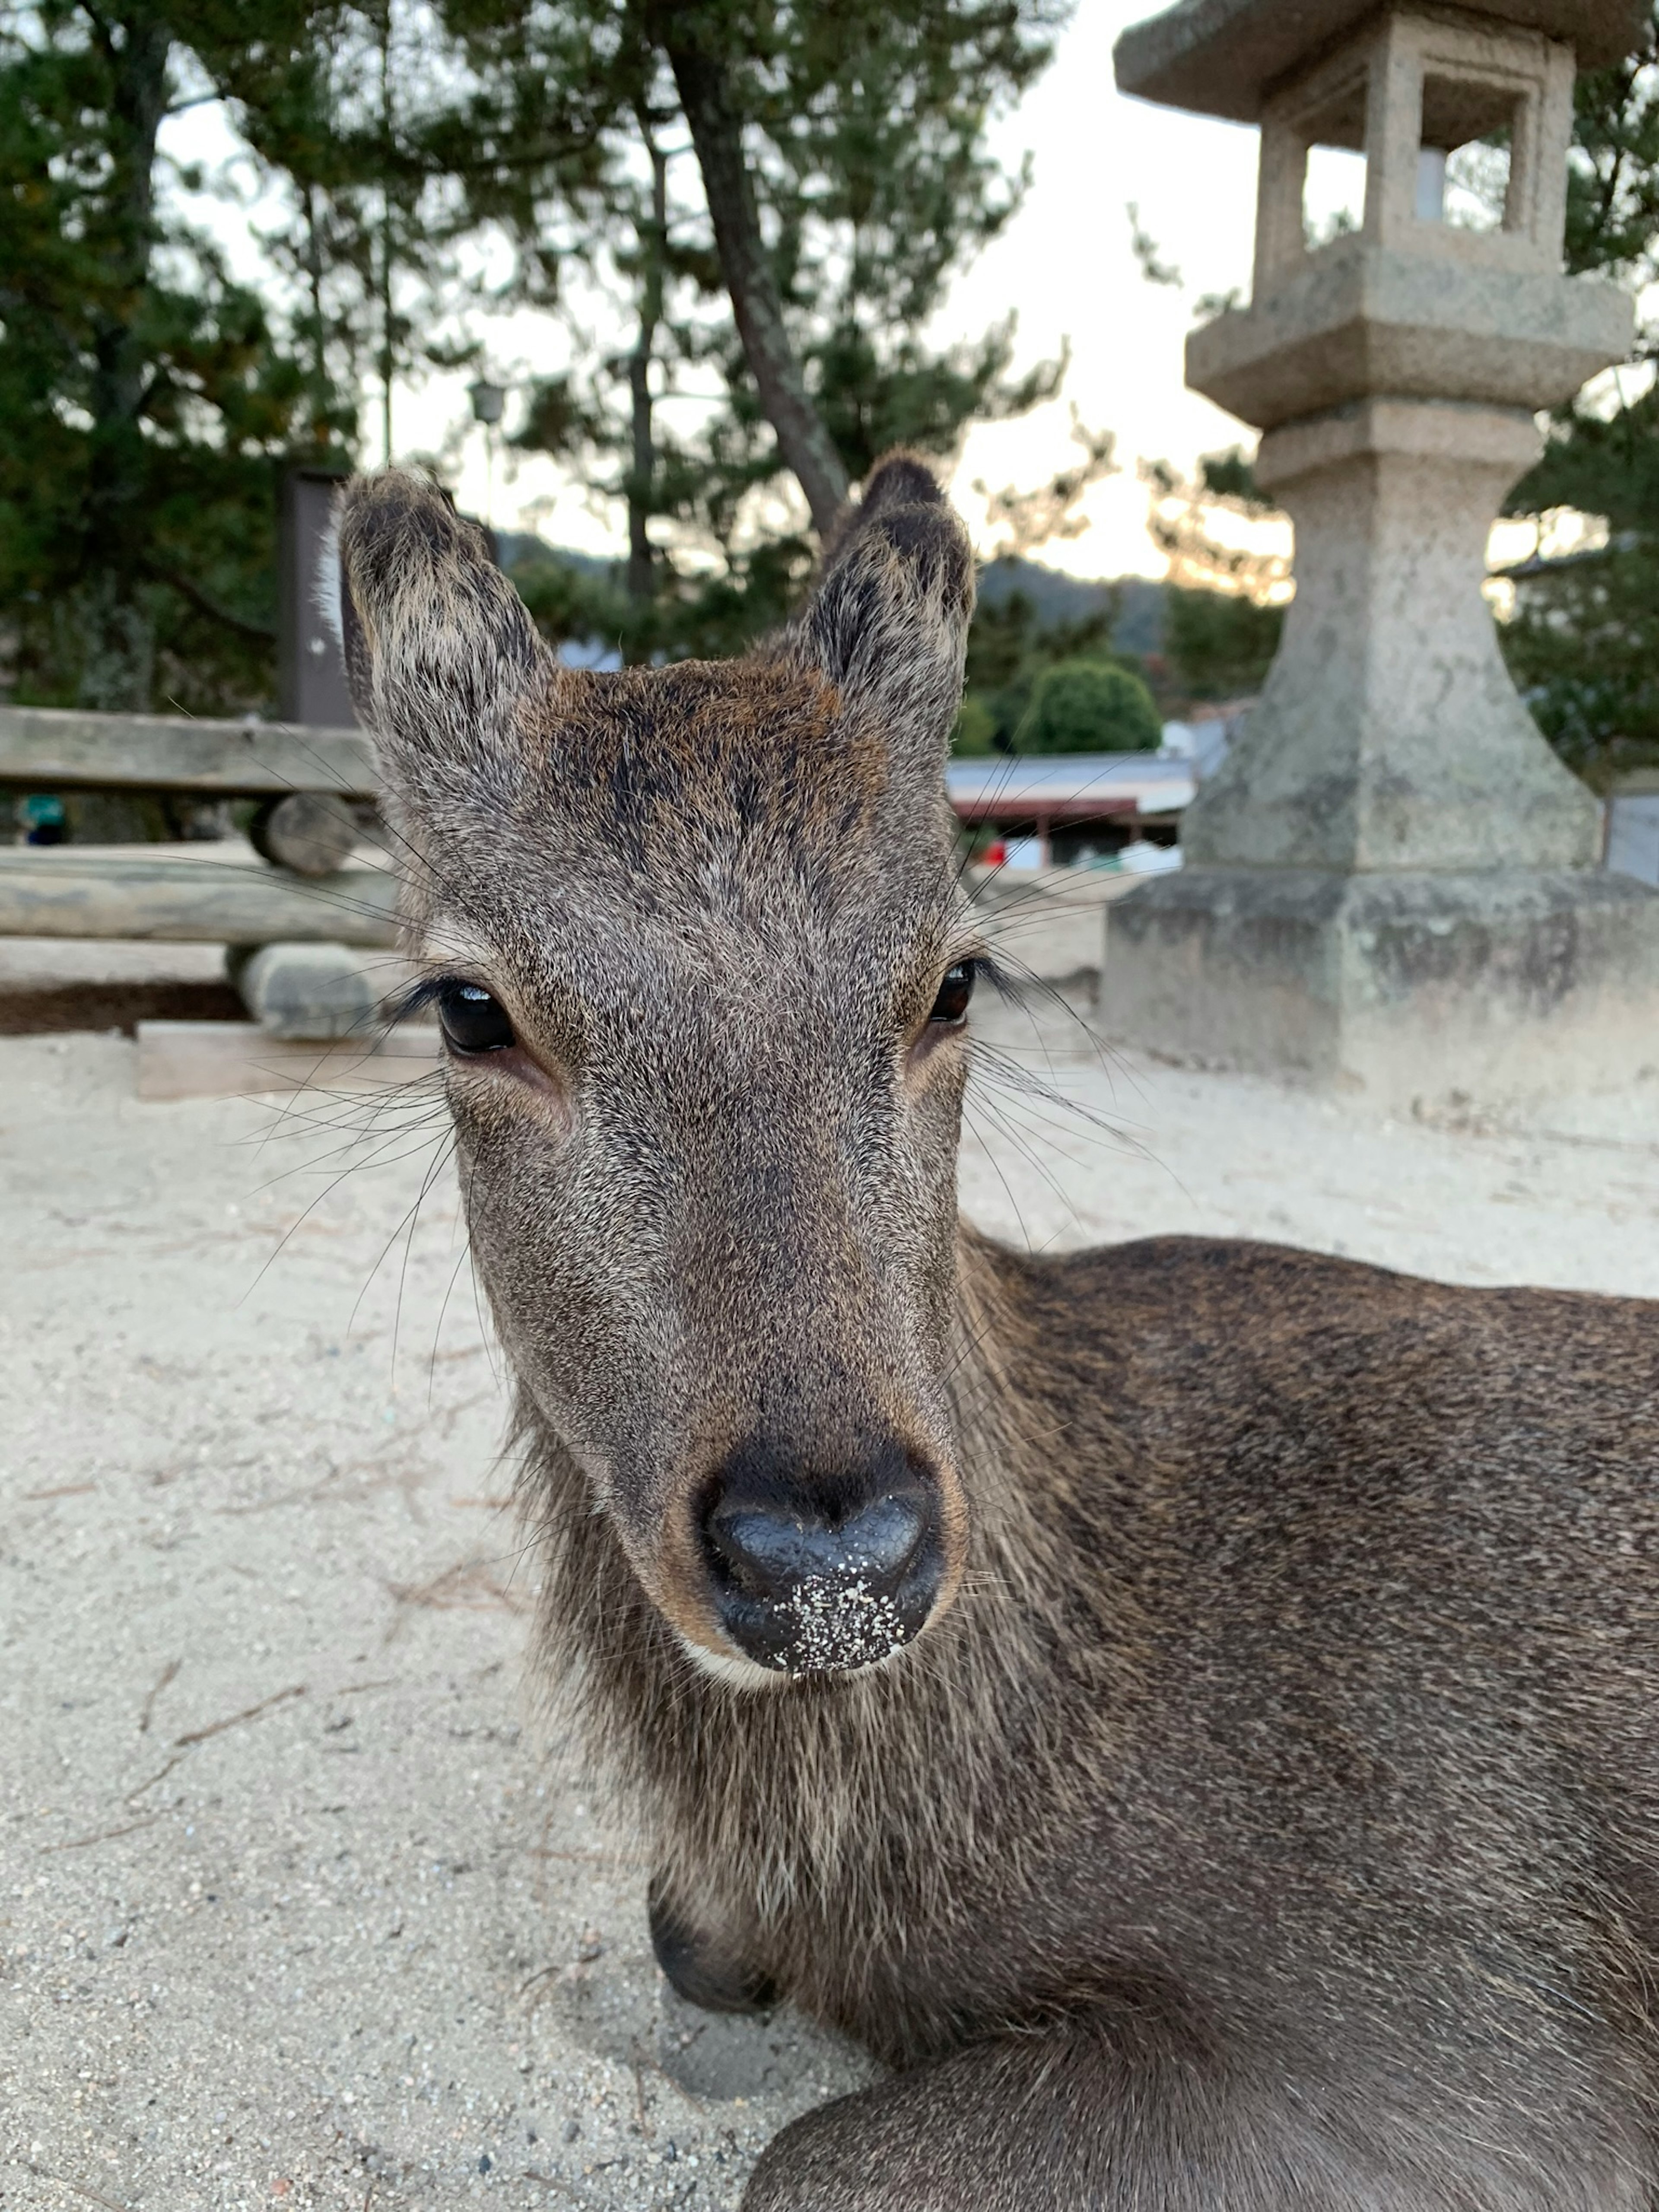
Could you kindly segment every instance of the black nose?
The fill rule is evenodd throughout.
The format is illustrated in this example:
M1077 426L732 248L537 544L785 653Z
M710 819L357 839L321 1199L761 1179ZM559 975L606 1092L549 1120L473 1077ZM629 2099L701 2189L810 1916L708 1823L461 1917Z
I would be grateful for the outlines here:
M872 1452L858 1475L830 1484L810 1483L794 1472L782 1453L750 1450L731 1463L714 1485L703 1516L703 1536L721 1625L743 1652L763 1664L799 1674L857 1668L889 1656L920 1632L938 1595L943 1573L936 1483L895 1446Z
M803 1505L764 1504L726 1497L711 1511L707 1524L710 1546L736 1584L751 1596L776 1604L792 1596L802 1583L812 1579L859 1580L872 1589L889 1593L902 1579L926 1533L927 1517L922 1501L914 1495L892 1493L877 1499L837 1525L811 1514Z

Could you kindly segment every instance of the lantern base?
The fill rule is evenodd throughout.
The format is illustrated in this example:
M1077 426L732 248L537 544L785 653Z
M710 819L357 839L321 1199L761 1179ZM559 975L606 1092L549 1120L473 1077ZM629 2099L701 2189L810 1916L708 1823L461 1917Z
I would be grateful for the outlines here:
M1634 879L1600 871L1340 873L1316 871L1191 867L1147 883L1108 909L1099 1021L1109 1036L1188 1062L1302 1078L1328 1089L1363 1093L1383 1108L1440 1120L1478 1109L1523 1120L1574 1101L1594 1109L1586 1125L1630 1136L1659 1132L1659 893Z

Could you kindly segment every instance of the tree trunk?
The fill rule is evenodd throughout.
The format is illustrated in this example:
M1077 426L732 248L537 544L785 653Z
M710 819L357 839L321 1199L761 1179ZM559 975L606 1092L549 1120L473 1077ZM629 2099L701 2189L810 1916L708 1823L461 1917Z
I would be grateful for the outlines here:
M85 655L79 690L82 706L115 711L143 711L149 706L154 654L152 631L138 595L146 554L147 459L141 422L146 387L143 349L134 327L149 287L154 238L154 175L158 127L166 106L170 33L147 11L136 10L119 24L104 21L99 36L111 82L106 307L94 321L88 481L83 508L81 575Z
M696 40L694 9L672 5L663 11L662 37L701 169L718 253L746 357L784 459L799 480L821 538L831 534L847 500L848 476L833 441L807 391L785 325L775 278L762 235L755 196L743 149L743 118L735 103L726 64Z
M390 468L393 456L392 391L395 364L395 329L393 315L392 207L389 176L381 187L381 225L379 287L383 465ZM380 42L380 119L383 154L390 167L392 148L391 83L392 0L386 0L378 26Z
M649 601L654 590L653 551L647 526L653 507L655 462L650 373L657 331L663 313L666 229L666 157L652 137L649 115L641 114L639 125L653 167L652 210L641 289L638 339L629 362L632 412L632 462L628 495L629 543L627 577L628 595L636 601Z
M331 441L327 398L326 322L323 295L323 259L316 186L309 181L304 185L303 200L306 216L307 271L311 306L312 372L313 382L311 429L313 442L320 447Z

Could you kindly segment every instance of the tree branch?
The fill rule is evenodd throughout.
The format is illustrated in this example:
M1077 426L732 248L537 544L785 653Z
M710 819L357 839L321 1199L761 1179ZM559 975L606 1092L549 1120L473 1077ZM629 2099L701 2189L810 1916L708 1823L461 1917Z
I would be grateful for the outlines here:
M662 38L701 169L720 265L747 361L784 460L799 479L820 538L829 538L847 501L848 474L832 440L807 391L784 323L777 288L761 233L754 190L744 153L742 117L734 103L726 64L697 40L694 9L672 5L664 11Z
M157 580L175 591L198 612L228 629L250 643L264 646L276 644L277 633L270 627L249 622L218 605L188 577L173 569L147 563L149 573Z

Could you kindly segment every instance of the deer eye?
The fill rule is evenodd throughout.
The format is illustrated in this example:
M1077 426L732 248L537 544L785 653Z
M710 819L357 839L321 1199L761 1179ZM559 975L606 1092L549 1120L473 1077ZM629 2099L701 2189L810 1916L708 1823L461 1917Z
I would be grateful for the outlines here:
M948 1025L958 1025L965 1017L973 992L976 965L972 960L954 964L943 978L929 1017L930 1022Z
M511 1021L496 999L483 987L470 983L452 983L443 988L437 1002L440 1024L449 1048L462 1055L475 1055L505 1049L517 1042Z

